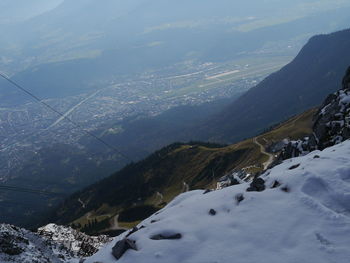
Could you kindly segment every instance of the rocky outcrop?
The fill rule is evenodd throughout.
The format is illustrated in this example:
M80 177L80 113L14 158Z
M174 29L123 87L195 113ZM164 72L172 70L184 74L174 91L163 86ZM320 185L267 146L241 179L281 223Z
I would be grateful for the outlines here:
M248 178L249 178L250 174L247 173L243 170L239 170L237 171L233 171L233 172L222 177L218 180L216 189L219 190L227 187L230 186L239 184L243 182Z
M89 236L85 234L73 229L69 227L61 226L54 224L50 224L38 229L38 234L46 240L51 241L58 243L64 247L72 253L77 257L87 257L92 255L97 252L100 247L104 244L111 241L112 239L104 235L96 236Z
M265 182L262 178L258 177L256 178L254 178L252 182L251 182L249 187L247 188L247 192L259 192L264 191L266 187L265 186Z
M321 150L344 141L350 138L350 67L349 67L343 80L341 89L335 93L328 96L320 108L315 117L313 128L313 134L301 140L295 141L291 141L283 150L281 154L281 159L287 159L305 154L317 149Z
M0 263L15 263L19 262L24 263L28 263L37 262L44 263L79 262L79 259L74 257L73 253L59 244L43 238L36 233L10 225L2 224L0 227Z
M37 233L10 225L2 224L0 226L0 263L7 263L17 262L30 263L34 262L43 263L61 263L66 262L75 263L79 263L82 259L92 255L98 251L102 245L112 240L106 236L92 237L88 236L73 229L72 228L50 224L39 229Z
M342 88L334 94L329 95L321 107L319 111L313 128L317 143L319 149L323 149L341 142L345 140L350 138L350 66L345 76L342 84Z
M130 249L135 250L137 250L136 243L135 241L125 238L116 243L116 244L112 249L112 255L118 260L123 256L126 251Z

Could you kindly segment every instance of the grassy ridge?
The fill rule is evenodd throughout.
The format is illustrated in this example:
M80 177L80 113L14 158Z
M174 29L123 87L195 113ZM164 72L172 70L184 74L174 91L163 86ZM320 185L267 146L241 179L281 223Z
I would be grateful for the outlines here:
M131 227L157 209L161 208L179 194L187 190L211 188L215 188L217 179L234 170L250 167L252 172L257 172L263 170L263 163L267 161L268 156L261 152L260 146L254 142L254 139L248 139L239 143L226 146L196 142L186 144L176 143L159 150L142 161L130 164L120 171L98 183L68 198L54 214L55 222L63 224L72 223L83 226L92 221L103 222L105 225L106 219L110 220L110 225L115 227L115 216L118 220L118 227ZM303 114L299 115L277 126L271 130L257 137L256 140L266 147L285 138L297 139L311 133L312 121L315 110L309 110Z

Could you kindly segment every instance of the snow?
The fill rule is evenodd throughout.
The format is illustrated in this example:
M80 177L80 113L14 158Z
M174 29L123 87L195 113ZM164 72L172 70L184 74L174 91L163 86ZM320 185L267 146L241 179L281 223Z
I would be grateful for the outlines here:
M225 263L237 262L242 263L294 263L298 262L309 263L350 263L350 140L342 143L322 151L316 151L304 156L287 160L281 164L265 172L262 177L265 181L266 190L262 192L245 192L250 184L244 183L204 194L202 190L187 192L174 199L169 205L140 224L145 227L132 234L128 238L135 241L138 251L129 250L116 262L149 263L161 262L172 263L212 263L216 262ZM102 262L107 263L116 261L111 252L115 243L125 237L125 232L112 242L104 246L97 254L86 260L86 263ZM180 233L183 238L176 240L151 240L150 236L158 234L175 234ZM243 194L244 200L238 203L235 197L239 194ZM276 188L271 188L276 180L282 185ZM209 209L215 209L216 215L209 215Z

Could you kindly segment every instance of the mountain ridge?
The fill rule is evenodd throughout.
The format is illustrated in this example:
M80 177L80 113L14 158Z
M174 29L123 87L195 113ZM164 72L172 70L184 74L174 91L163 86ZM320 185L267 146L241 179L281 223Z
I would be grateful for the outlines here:
M336 91L334 83L340 83L348 66L348 61L350 61L350 55L346 52L350 47L350 28L330 34L315 36L305 45L293 61L279 71L272 74L255 87L251 89L230 105L214 118L212 120L212 128L208 126L203 127L202 130L209 130L209 134L204 135L214 141L234 142L245 137L250 136L267 126L271 125L279 119L283 119L289 116L302 112L302 111L320 104L327 95Z

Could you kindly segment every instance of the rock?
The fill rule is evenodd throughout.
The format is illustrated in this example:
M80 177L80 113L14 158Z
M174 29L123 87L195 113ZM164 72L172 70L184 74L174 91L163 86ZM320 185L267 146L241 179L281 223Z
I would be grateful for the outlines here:
M172 240L181 239L182 237L183 236L179 233L175 233L177 234L159 234L151 236L150 239L155 240Z
M216 211L214 209L210 209L209 214L213 216L217 215L216 214Z
M81 247L80 241L64 239L67 235L70 229L63 227L61 232L56 234L52 232L53 228L50 224L50 232L48 228L44 233L49 235L47 237L28 230L5 224L0 224L0 262L20 262L24 263L43 262L78 262L80 256L75 251L75 247ZM82 240L83 246L86 246L86 249L90 251L96 252L96 249L92 246L92 243L88 243L87 240ZM58 236L63 238L60 240L58 238ZM64 228L66 232L62 232Z
M280 186L281 185L276 179L271 187L272 188L276 188Z
M265 182L262 178L258 177L259 178L254 178L251 184L250 183L250 187L245 191L251 192L252 191L260 192L265 190Z
M306 154L317 149L322 150L346 140L350 138L350 67L349 67L343 80L342 84L342 88L333 94L331 94L327 97L318 111L314 118L313 133L308 137L301 140L290 142L282 151L279 158L283 160Z
M3 253L8 255L11 256L20 255L23 251L24 253L24 249L16 245L15 241L10 239L4 239L6 240L2 240L0 246L0 253Z
M249 178L247 177L251 174L248 174L245 170L241 169L243 170L233 171L231 173L220 178L217 183L217 187L216 190L219 190L233 185L237 185L240 184L240 181L244 181L245 178Z
M347 71L343 79L342 83L343 89L350 89L350 66L347 70Z
M202 193L205 194L209 193L213 190L207 189Z
M132 240L125 238L116 243L116 244L112 249L112 253L114 257L118 260L122 257L125 252L130 249L135 250L137 251L136 242Z
M96 236L89 236L74 229L70 227L61 226L54 224L49 224L45 226L38 229L37 233L44 239L48 241L54 241L72 253L76 256L81 257L86 257L91 256L98 251L101 246L106 243L111 241L112 239L104 235Z
M301 164L295 164L297 165L293 165L287 169L292 170L298 168L300 165Z
M239 193L241 194L237 194L235 197L236 202L237 200L237 205L244 200L244 198L243 194Z
M287 186L285 186L281 188L281 190L287 193L290 192L290 188Z
M133 227L135 228L132 228L126 236L127 237L128 237L139 230L137 227Z

